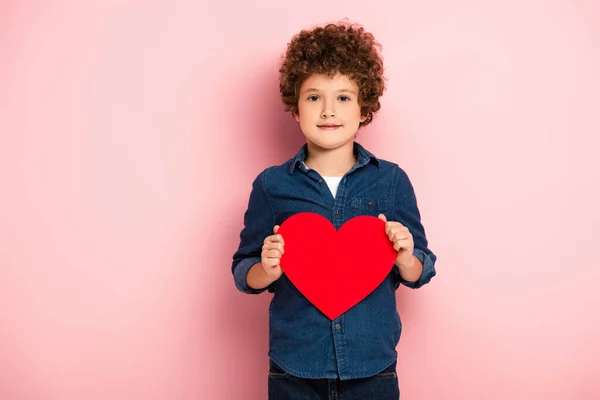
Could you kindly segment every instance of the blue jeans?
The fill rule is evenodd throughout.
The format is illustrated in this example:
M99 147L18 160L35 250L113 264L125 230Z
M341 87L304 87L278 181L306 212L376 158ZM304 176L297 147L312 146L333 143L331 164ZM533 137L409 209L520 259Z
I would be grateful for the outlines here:
M396 362L378 374L367 378L346 380L332 379L307 379L295 377L285 372L270 359L270 365L268 381L268 400L396 400L400 399L398 379L396 373Z

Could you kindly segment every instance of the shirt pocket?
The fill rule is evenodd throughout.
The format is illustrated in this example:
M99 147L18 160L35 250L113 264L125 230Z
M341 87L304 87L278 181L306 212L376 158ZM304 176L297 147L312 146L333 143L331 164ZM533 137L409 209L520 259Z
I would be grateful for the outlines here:
M355 197L351 199L350 207L351 206L353 216L367 215L376 217L380 214L384 214L388 217L387 213L389 210L389 200L385 198L367 197Z

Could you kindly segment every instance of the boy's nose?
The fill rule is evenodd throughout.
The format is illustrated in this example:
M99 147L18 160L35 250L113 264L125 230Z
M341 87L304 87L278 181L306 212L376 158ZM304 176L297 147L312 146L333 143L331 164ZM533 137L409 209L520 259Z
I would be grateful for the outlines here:
M335 117L334 107L334 103L330 100L325 100L322 104L322 117L325 118Z

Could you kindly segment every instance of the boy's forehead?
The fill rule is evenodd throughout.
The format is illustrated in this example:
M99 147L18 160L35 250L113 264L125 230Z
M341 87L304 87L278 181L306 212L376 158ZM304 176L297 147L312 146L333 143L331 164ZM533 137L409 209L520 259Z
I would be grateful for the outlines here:
M331 75L314 73L305 80L302 85L302 91L335 90L346 90L356 92L357 84L351 79L349 75L338 73L332 76Z

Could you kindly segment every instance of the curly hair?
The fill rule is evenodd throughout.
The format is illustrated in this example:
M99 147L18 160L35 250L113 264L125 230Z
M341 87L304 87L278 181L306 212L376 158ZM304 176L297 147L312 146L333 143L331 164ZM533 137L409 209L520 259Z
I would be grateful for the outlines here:
M383 73L383 62L380 54L381 46L374 38L372 34L366 31L360 25L343 22L339 22L302 31L293 37L288 46L279 71L280 75L280 91L285 110L297 116L298 112L299 91L303 82L314 73L318 73L333 76L338 73L348 75L359 87L359 103L361 107L361 115L368 117L359 126L366 126L372 121L374 113L378 111L381 107L379 99L385 89Z

